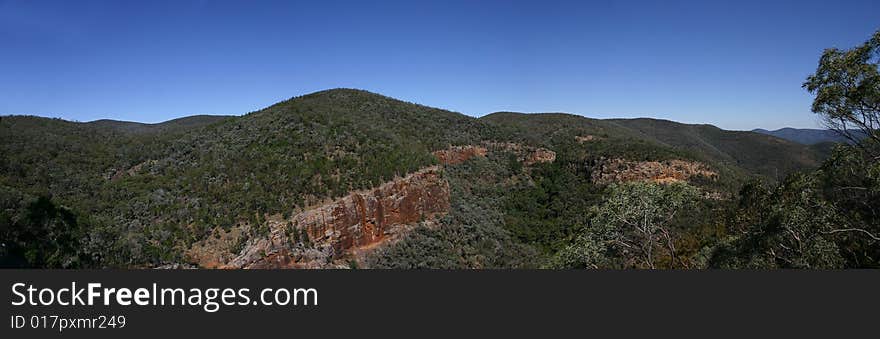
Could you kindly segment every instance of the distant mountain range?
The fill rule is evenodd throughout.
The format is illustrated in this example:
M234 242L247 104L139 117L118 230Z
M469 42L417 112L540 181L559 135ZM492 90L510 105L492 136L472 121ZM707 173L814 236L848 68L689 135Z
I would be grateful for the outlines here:
M818 129L807 129L784 128L775 130L754 129L753 132L765 134L777 137L805 145L813 145L826 142L839 143L849 143L852 141L832 130Z
M85 123L100 129L114 130L118 132L136 134L163 133L175 132L200 127L229 118L232 116L210 115L193 115L153 124L105 119L97 120Z

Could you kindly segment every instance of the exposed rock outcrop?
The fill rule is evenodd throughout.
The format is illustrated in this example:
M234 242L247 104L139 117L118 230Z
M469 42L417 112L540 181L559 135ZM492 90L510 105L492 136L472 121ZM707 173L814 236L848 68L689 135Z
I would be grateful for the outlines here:
M556 153L552 151L542 148L538 148L533 151L527 154L523 161L525 165L531 165L537 163L555 162L556 157Z
M592 135L585 135L583 136L575 136L575 140L580 143L584 143L599 140L602 138Z
M476 156L486 156L487 152L486 148L481 146L468 145L464 146L452 146L445 150L439 150L432 153L438 158L438 159L441 164L446 165L456 165L464 162Z
M516 143L508 142L493 142L485 141L478 145L453 146L447 149L433 152L441 164L448 165L457 165L477 156L485 156L490 152L509 152L517 155L517 160L527 166L539 163L555 161L556 153L550 150L544 148L528 146Z
M446 213L449 209L449 183L443 178L439 167L432 166L384 184L371 190L355 192L327 204L304 211L287 219L271 218L267 221L268 235L251 237L236 256L224 264L216 266L222 268L319 268L345 266L350 261L360 262L364 255L379 246L387 244L398 239L421 221L430 220ZM203 266L209 266L214 261L224 261L209 254L208 258L191 256Z
M247 238L247 234L252 227L246 223L240 223L227 230L219 227L215 228L209 236L202 240L193 244L186 252L188 259L202 268L217 268L224 267L238 255L244 245Z
M592 182L599 184L609 184L615 182L642 181L648 181L660 183L667 183L683 181L696 177L703 177L712 179L717 177L717 173L709 169L704 163L680 160L652 161L629 161L621 159L600 159L590 166Z

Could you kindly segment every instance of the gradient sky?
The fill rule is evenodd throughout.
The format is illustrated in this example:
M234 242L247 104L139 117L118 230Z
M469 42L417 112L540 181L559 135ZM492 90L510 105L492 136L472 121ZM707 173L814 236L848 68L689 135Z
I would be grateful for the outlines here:
M809 110L812 98L799 86L814 69L824 47L848 48L864 41L880 26L880 1L733 1L713 4L708 1L674 2L575 1L569 2L462 1L340 2L329 1L275 2L249 1L0 1L0 114L28 114L84 121L106 118L146 122L158 122L192 114L243 114L298 95L335 87L361 88L397 98L478 116L497 111L568 112L593 117L655 117L693 123L708 123L729 129L817 127L817 119Z

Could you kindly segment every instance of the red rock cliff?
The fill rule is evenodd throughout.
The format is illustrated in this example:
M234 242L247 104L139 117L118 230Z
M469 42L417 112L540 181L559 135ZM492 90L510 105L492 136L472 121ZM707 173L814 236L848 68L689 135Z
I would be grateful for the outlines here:
M446 165L456 165L464 162L476 156L485 156L487 153L487 149L481 146L468 145L464 146L452 146L445 150L439 150L432 153L438 158L438 159L441 164Z
M601 159L592 168L591 178L594 183L601 184L609 184L615 182L642 181L649 181L659 183L668 183L688 180L694 177L703 177L711 179L717 178L718 174L702 163L698 162L679 160L653 161L628 161L621 159Z
M309 268L332 267L347 260L359 261L363 255L376 247L398 239L420 221L429 220L446 213L449 209L449 187L439 168L434 165L367 191L355 192L327 204L295 215L288 219L268 220L270 234L265 237L248 240L241 252L224 267L228 268Z
M478 145L452 146L447 149L433 152L441 164L446 165L457 165L477 156L485 156L490 152L509 152L517 155L517 160L528 166L538 163L551 162L555 161L556 156L555 152L544 148L527 146L510 142L495 142L485 141Z

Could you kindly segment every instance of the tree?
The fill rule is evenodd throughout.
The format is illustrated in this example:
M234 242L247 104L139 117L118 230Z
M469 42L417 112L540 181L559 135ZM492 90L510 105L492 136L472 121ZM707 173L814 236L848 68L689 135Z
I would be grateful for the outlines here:
M830 157L816 173L825 199L833 204L840 214L846 217L848 232L836 231L846 239L841 248L849 266L854 267L880 267L880 218L880 161L875 161L865 156L861 150L853 146L843 145L837 147Z
M610 193L608 198L599 208L589 227L570 245L559 251L552 262L550 267L564 268L597 268L608 263L608 259L615 256L607 252L614 251L639 263L641 267L657 268L658 252L665 251L669 257L670 267L674 267L676 259L675 236L670 227L671 222L681 210L698 198L698 189L685 183L661 184L646 182L632 182L620 184L613 184L609 186Z
M808 77L803 87L816 96L812 106L812 111L821 116L825 125L829 128L836 131L856 144L863 138L871 140L874 145L880 144L880 135L877 130L880 126L880 73L877 66L880 61L880 31L876 31L870 40L862 45L849 50L840 50L836 48L825 49L815 73ZM880 159L880 151L875 147L870 148L862 146L875 160Z
M842 248L850 265L862 267L880 265L880 248L877 237L880 232L880 129L880 72L877 67L880 62L880 30L863 44L849 50L826 49L821 58L815 74L808 77L803 87L816 95L812 110L822 116L825 125L848 138L854 146L838 146L817 174L824 190L823 197L837 209L838 213L845 216L850 240Z
M772 190L756 184L747 185L741 193L742 198L735 211L734 227L742 233L733 240L718 246L709 262L709 267L734 268L838 268L846 266L845 259L842 255L842 248L850 243L853 235L874 237L874 235L853 225L851 219L842 214L835 205L824 198L815 174L798 174L789 176L781 185Z
M70 210L62 206L57 206L49 197L41 197L27 204L24 215L20 218L11 218L5 215L0 222L0 245L3 249L0 253L0 266L20 267L69 268L89 267L91 263L89 254L84 252L83 242L88 238L84 226L79 224L77 216Z
M607 266L610 261L606 253L611 242L610 239L606 239L597 234L590 232L585 232L579 236L570 244L556 253L548 265L548 268L559 269L569 269L573 268L578 269L596 269Z

